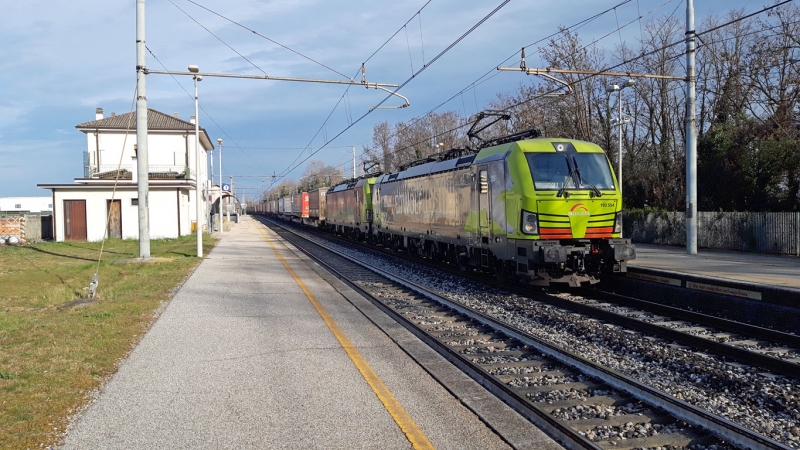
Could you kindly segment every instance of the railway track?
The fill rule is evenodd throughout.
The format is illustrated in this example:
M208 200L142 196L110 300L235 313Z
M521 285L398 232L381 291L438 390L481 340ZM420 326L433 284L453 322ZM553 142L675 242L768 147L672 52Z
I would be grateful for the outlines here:
M516 323L518 318L500 308L492 314L449 299L368 263L357 261L321 242L313 242L285 230L276 230L322 264L372 298L377 305L494 394L570 448L771 448L792 448L637 380L535 335Z

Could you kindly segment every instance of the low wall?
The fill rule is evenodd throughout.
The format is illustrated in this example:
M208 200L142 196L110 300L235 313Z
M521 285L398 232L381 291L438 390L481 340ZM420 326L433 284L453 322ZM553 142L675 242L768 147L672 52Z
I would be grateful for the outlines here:
M22 244L52 239L52 215L23 214L18 215L0 215L0 241L5 244L13 243Z
M779 212L698 212L698 228L697 235L698 247L766 253L784 254L800 256L800 213L794 212L783 213ZM635 242L682 246L686 246L685 212L651 212L633 211L624 213L623 222L623 235Z

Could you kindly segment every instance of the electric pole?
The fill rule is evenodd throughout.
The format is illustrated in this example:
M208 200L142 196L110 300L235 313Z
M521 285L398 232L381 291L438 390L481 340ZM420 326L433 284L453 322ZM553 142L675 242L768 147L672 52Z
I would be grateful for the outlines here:
M696 137L697 133L695 109L695 40L694 15L693 0L687 0L686 19L686 60L687 64L686 91L687 98L685 119L686 131L686 226L687 254L697 255L697 150Z
M145 0L137 0L136 7L136 47L137 61L136 65L137 81L137 109L136 113L137 123L137 149L136 153L137 161L137 183L139 234L139 257L143 259L150 259L149 208L149 172L148 149L148 118L145 77L146 73L145 48Z

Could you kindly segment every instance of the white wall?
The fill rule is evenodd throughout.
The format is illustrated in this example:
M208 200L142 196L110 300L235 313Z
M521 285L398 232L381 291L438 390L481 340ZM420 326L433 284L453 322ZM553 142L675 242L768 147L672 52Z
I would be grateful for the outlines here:
M0 212L12 211L29 212L48 212L52 211L52 198L48 196L46 197L40 197L0 197ZM17 207L18 204L21 207Z
M134 157L134 146L136 142L136 131L134 127L126 137L125 130L101 130L96 138L94 132L87 132L87 149L90 155L89 162L93 168L98 164L97 155L98 143L100 148L99 163L103 172L115 169L119 165L133 173L133 180L137 177L137 161ZM195 164L196 158L194 129L189 132L148 130L148 162L151 169L155 166L166 166L179 168L178 173L186 166L187 145L189 166L193 179L195 172ZM201 150L200 161L200 180L208 180L208 152Z
M168 238L176 238L180 235L186 235L191 233L189 210L194 211L193 204L189 204L186 190L174 188L160 188L152 186L149 189L150 235L151 239ZM111 200L111 190L63 189L56 189L55 216L56 241L64 241L64 223L63 200L86 200L87 241L99 241L103 239L106 230L107 200ZM138 215L138 206L133 204L131 200L138 197L137 191L131 188L117 189L115 198L121 201L122 234L124 239L138 239L139 234Z

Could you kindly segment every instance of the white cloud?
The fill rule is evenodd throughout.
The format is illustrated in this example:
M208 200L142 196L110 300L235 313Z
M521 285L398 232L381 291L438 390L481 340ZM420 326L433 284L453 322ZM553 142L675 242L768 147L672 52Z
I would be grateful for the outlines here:
M24 2L6 2L3 16L8 17L0 31L0 100L0 158L0 195L37 195L34 183L69 181L82 174L81 157L85 140L73 125L93 119L96 106L120 114L130 110L135 86L135 2L29 0ZM202 0L202 5L355 79L360 65L408 19L412 22L367 63L367 80L400 83L421 68L501 2L433 0L417 18L413 16L426 1L406 2L363 0L230 1ZM379 121L408 120L437 105L525 46L554 32L559 25L569 25L612 6L617 2L572 0L509 3L401 91L412 101L410 109L377 111L331 145L337 146L358 144L370 140L372 125ZM344 91L345 87L287 82L206 78L200 85L200 102L219 127L201 113L201 122L214 137L234 140L243 147L319 147L322 137L311 140ZM148 68L184 71L189 64L198 64L203 71L256 74L260 72L168 2L147 1L147 44L159 61L147 54ZM172 0L205 27L271 75L336 79L342 77L184 0ZM170 76L147 76L148 106L186 118L194 114L191 78L179 78L180 87ZM282 172L294 157L295 153L233 150L226 152L230 170ZM470 112L500 92L514 89L521 82L530 82L521 74L502 74L445 107ZM607 15L578 31L587 43L617 26L663 3L659 0L641 0L618 8L618 16ZM355 86L348 97L352 117L357 119L386 95ZM339 108L321 134L330 138L348 125L349 116ZM744 0L729 1L715 0L698 7L721 10L750 5ZM321 151L319 157L333 162L342 158L339 151ZM636 24L623 32L623 39L635 39L639 31ZM612 35L601 43L610 49L618 44L620 36ZM668 14L676 7L671 4L657 14ZM675 13L682 19L683 7Z

